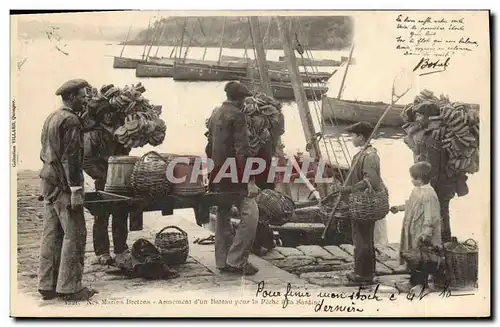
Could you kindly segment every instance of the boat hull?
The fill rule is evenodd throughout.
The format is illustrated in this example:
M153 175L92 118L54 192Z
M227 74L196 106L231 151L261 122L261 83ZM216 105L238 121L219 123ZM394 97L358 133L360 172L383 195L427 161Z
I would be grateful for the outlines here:
M231 64L236 63L241 64L245 64L255 68L258 67L257 61L255 59L239 57L231 56L223 56L225 55L221 56L221 61L230 62ZM286 63L283 61L274 61L266 60L267 65L269 70L281 70L286 69Z
M325 73L321 72L317 73L301 73L301 78L302 82L307 83L313 83L326 82L335 74L336 70L332 73ZM271 81L289 83L291 82L290 74L286 71L280 70L268 70L268 74ZM260 77L259 70L254 68L248 68L248 78L259 79Z
M292 85L288 83L271 82L271 86L273 93L273 97L278 100L295 101L295 97ZM324 94L328 91L328 87L316 87L308 86L304 85L304 92L305 90L307 100L312 101L316 100L320 100ZM257 81L247 78L243 78L239 81L246 85L253 92L262 91L261 83Z
M221 61L225 61L232 62L230 61L241 62L245 62L249 60L248 58L240 57L233 56L221 55Z
M148 64L142 64L142 63L137 65L136 70L136 77L173 77L173 65Z
M336 66L340 66L342 63L342 61L327 59L321 59L297 58L297 64L301 66L330 66L328 67ZM279 60L280 61L285 61L285 57L280 55Z
M238 80L241 76L246 76L247 72L246 66L242 68L240 67L233 67L213 65L190 64L176 63L173 67L173 79L177 81L223 81Z
M356 101L346 101L325 97L322 101L322 110L323 120L329 121L330 119L339 122L353 123L363 121L376 125L380 118L389 105L384 103L375 103ZM395 105L388 112L381 123L381 126L394 127L399 127L403 125L403 119L400 117L404 109L404 105Z
M121 57L114 57L113 64L113 68L118 69L135 69L139 63L145 63L145 61L140 59Z

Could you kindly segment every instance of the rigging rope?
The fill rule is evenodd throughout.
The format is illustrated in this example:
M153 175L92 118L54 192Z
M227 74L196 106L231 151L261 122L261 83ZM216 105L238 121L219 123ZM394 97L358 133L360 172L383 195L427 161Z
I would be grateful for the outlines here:
M313 92L312 93L313 103L317 119L320 125L321 132L315 134L323 136L324 132L324 128L319 113L318 115L317 101L318 101L313 83L312 83L312 79L309 74L306 67L304 67L305 69L306 78L310 84L313 84L311 88ZM300 55L304 63L304 58L303 56L304 50L302 45L299 40L296 32L294 32L295 38L295 49ZM331 139L328 139L336 162L339 169L340 175L343 180L343 175L340 167L339 160L333 148L333 144L331 143ZM322 137L328 159L331 164L332 160L328 146L326 138ZM315 141L320 141L318 140L310 140L308 143ZM293 24L291 24L291 28L293 28Z
M352 159L350 152L346 144L346 142L341 132L337 133L339 134L337 140L347 162L347 166L350 166L350 162ZM334 112L329 101L326 101L327 105L330 109L331 115L328 115L328 119L331 125L335 126L339 125ZM310 49L306 49L306 55L309 61L310 61L311 67L314 73L315 68L313 64L314 61L314 57ZM299 30L300 31L302 30L300 20L298 20ZM323 117L323 105L321 109L321 113L322 111L321 117ZM321 85L326 85L326 83L321 83L317 83ZM315 72L318 72L317 67ZM324 119L321 119L322 124ZM324 128L323 123L322 126ZM306 69L305 65L304 66Z
M319 123L320 123L321 132L324 133L324 122L321 115L317 112L322 111L322 107L318 108L317 98L314 86L316 83L319 87L323 87L327 84L319 80L315 83L314 83L308 72L307 67L304 56L304 49L302 45L299 40L297 33L295 31L296 45L296 50L300 55L303 62L306 78L310 83L312 87L313 93L312 93L314 109ZM330 145L331 150L333 153L341 179L343 180L344 178L340 165L340 162L332 142L332 138L329 136L327 145L327 138L324 136L323 141L328 158L330 162L332 162L328 145ZM351 154L346 153L343 147L342 148L342 143L338 140L341 150L344 154L344 158L347 162L348 167L350 158L347 157ZM310 61L311 66L313 71L314 71L313 61ZM306 54L307 57L307 51Z

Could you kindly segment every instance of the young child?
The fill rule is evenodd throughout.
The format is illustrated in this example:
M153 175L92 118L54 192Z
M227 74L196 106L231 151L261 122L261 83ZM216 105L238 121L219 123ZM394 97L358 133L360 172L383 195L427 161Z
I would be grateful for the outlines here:
M429 183L430 183L432 167L428 162L423 161L416 163L409 169L413 184L415 187L405 205L399 206L394 206L390 208L391 212L405 211L401 236L400 252L421 248L422 245L431 246L437 246L441 245L441 230L440 207L438 198L436 193ZM416 267L409 267L411 271L410 283L412 287L418 286L423 287L427 287L427 280L430 272L428 267L423 265ZM401 257L401 263L405 262Z

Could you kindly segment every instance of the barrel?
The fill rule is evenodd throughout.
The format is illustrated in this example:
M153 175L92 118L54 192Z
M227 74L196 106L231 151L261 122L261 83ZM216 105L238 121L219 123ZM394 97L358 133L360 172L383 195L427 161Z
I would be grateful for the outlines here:
M174 159L179 158L184 158L183 162L176 162L172 170L173 177L178 178L184 178L184 181L179 183L174 183L172 180L172 193L178 195L186 195L184 196L204 194L206 191L206 189L203 178L203 174L198 175L195 181L191 181L191 177L196 164L198 168L201 163L201 157L196 156L180 155L169 154L168 160L170 165Z
M108 160L108 164L107 177L105 187L105 191L113 193L122 194L132 194L133 190L130 183L130 178L135 164L139 157L131 156L111 156Z

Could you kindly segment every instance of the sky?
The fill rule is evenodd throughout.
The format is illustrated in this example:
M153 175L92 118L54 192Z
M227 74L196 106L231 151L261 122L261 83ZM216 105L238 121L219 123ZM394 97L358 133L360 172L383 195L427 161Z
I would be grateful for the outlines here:
M40 20L49 21L55 23L68 23L80 25L96 25L119 26L128 26L132 25L136 27L147 27L150 18L157 15L157 11L117 11L111 12L96 12L78 13L44 14L23 15L19 16L19 19L24 20ZM167 16L168 11L160 11L161 16Z

